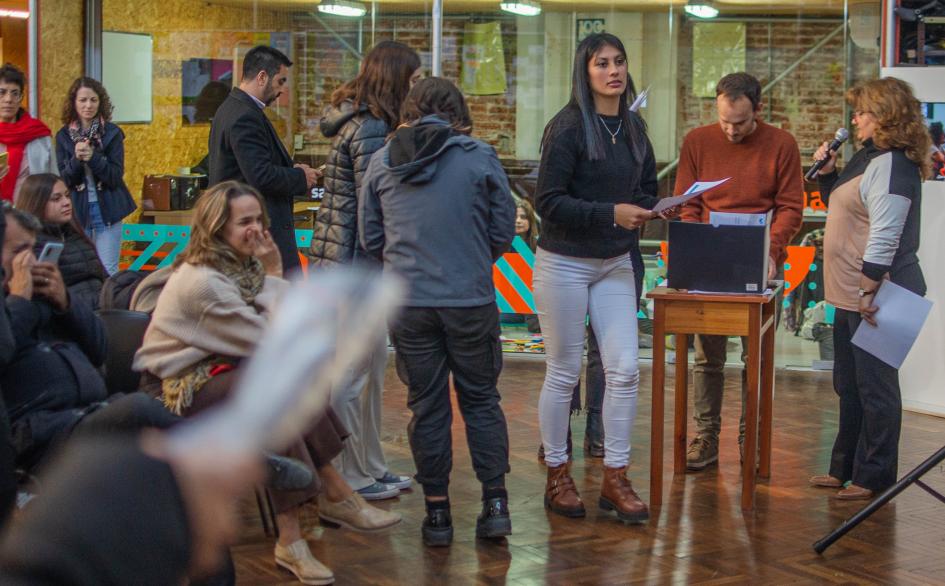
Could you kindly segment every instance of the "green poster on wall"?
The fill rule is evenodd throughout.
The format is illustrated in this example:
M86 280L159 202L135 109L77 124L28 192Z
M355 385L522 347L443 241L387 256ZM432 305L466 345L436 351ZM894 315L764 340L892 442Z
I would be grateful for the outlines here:
M497 22L476 24L472 23L466 24L463 38L461 84L463 92L468 95L484 95L505 94L507 86L504 57L500 24Z
M692 89L695 97L716 98L715 88L719 80L728 74L745 70L746 54L745 27L744 23L696 23L693 32L693 70Z

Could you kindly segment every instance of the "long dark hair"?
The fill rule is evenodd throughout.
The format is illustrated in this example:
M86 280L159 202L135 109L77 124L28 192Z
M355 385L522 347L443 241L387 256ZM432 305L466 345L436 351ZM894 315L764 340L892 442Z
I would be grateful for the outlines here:
M382 120L392 129L397 126L401 107L410 89L410 77L421 65L420 58L414 50L401 43L393 41L381 41L364 58L357 76L334 91L331 97L331 104L338 108L345 100L351 100L356 107L367 106L372 115Z
M102 84L98 81L89 77L80 77L75 80L69 89L66 100L63 105L61 120L63 125L67 125L79 119L75 104L78 91L82 88L88 88L95 92L99 99L99 103L98 116L102 117L105 122L110 122L113 110L113 107L107 92Z
M473 124L467 104L462 93L457 86L447 79L438 77L429 77L418 81L410 91L402 106L401 119L404 124L414 124L424 117L430 115L435 115L447 122L456 132L468 135L472 132Z
M617 36L607 33L598 33L587 36L578 46L573 61L571 98L565 108L552 119L546 127L542 139L542 146L554 135L562 121L562 115L568 110L577 110L580 114L584 144L584 149L589 160L602 160L606 157L604 133L598 120L588 73L588 65L597 53L606 46L614 47L626 58L627 54L624 45ZM628 73L626 86L619 103L618 114L626 130L625 135L635 160L642 163L645 155L645 140L646 126L642 119L628 108L637 95L632 77Z
M45 211L56 183L61 182L68 187L63 179L56 175L49 173L32 174L24 180L17 198L15 208L21 211L29 213L35 217L42 223L44 230L48 230L51 225L45 218ZM71 219L68 223L69 227L94 248L94 243L87 235L78 222L73 205L73 214Z

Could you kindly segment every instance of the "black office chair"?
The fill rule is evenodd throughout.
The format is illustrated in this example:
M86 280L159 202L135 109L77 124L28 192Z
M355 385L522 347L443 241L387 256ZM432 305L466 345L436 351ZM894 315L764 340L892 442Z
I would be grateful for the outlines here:
M140 347L150 319L150 314L135 311L116 309L108 309L97 312L104 325L108 342L108 350L104 368L104 377L109 394L120 393L129 393L139 390L141 374L132 370L132 363L136 352Z

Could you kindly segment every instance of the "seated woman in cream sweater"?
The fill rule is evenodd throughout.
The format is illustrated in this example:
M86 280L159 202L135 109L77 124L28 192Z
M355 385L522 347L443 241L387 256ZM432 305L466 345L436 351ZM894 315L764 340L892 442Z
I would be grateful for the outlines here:
M189 245L175 260L174 270L161 292L143 343L135 358L135 368L159 380L160 394L169 409L186 417L219 402L231 391L242 359L250 356L263 333L275 304L290 284L283 278L281 256L269 233L269 221L260 195L255 189L234 181L219 183L201 196L195 208ZM377 530L399 523L401 515L374 508L353 492L330 463L341 451L346 431L330 409L286 454L309 465L317 472L323 494L317 494L320 518L358 530ZM292 572L305 584L327 584L333 582L332 572L313 557L300 531L299 508L319 492L316 486L308 491L272 492L280 538L275 548L276 563Z

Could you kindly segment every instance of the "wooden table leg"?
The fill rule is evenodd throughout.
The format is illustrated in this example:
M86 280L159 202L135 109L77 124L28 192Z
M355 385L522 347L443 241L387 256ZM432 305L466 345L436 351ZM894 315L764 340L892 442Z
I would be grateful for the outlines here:
M674 475L686 474L686 450L688 401L688 346L689 336L685 334L676 334L675 339L676 348L675 387L674 430Z
M741 502L743 511L753 509L756 472L756 458L758 434L758 403L760 376L761 341L760 331L762 306L751 306L749 310L749 346L746 367L746 381L747 395L745 409L745 421L746 425L743 454L742 473L742 489Z
M665 349L665 307L663 302L656 300L654 309L653 332L652 389L650 490L650 507L660 506L662 502L663 452L664 417Z
M775 377L774 356L775 338L777 323L773 320L771 325L762 337L761 358L760 417L759 433L760 437L760 453L759 474L761 478L769 479L771 474L772 435L774 375ZM773 305L771 310L765 312L764 322L769 317L774 320L774 310ZM780 299L777 298L770 303L778 303Z

